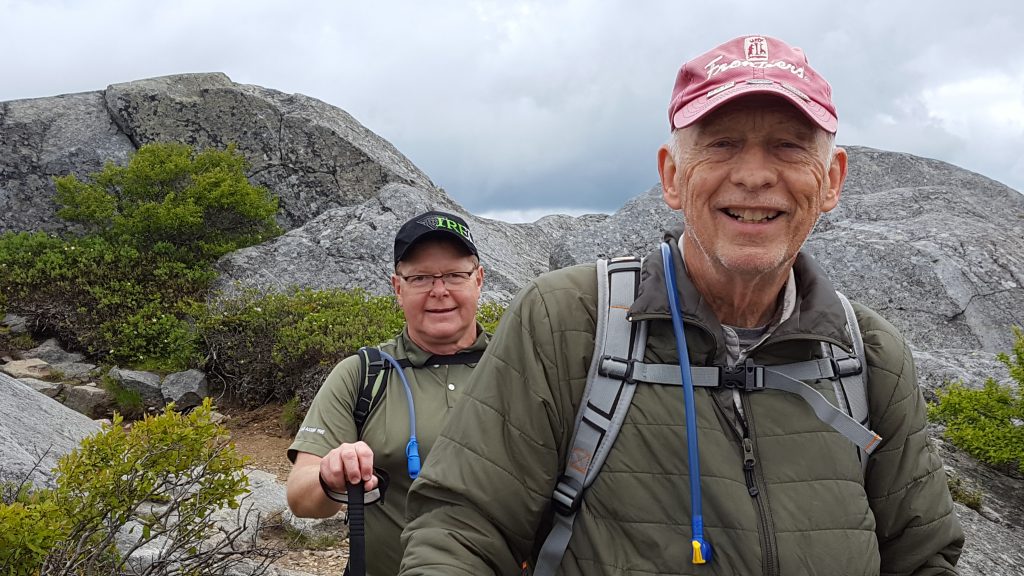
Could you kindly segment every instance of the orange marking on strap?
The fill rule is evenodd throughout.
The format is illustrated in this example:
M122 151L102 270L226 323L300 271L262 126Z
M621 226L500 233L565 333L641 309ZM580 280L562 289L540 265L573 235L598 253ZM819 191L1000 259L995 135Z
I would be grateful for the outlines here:
M871 450L873 446L879 442L882 438L878 435L876 434L871 442L866 446L864 450L866 453L870 453Z

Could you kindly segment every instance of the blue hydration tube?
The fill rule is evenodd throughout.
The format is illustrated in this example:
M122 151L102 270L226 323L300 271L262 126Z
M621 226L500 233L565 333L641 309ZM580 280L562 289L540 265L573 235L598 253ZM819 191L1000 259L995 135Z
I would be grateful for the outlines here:
M383 351L380 352L382 358L390 363L402 381L406 395L409 414L410 437L406 449L406 453L408 472L410 478L415 479L419 474L421 467L421 461L418 449L418 442L416 436L416 424L414 403L411 388L404 373L404 370L395 358Z
M685 336L680 310L679 295L675 279L674 265L669 244L663 241L661 248L665 281L671 313L684 393L691 502L691 520L693 557L692 562L696 564L703 564L711 561L712 553L711 545L704 540L702 508L701 485L693 386Z

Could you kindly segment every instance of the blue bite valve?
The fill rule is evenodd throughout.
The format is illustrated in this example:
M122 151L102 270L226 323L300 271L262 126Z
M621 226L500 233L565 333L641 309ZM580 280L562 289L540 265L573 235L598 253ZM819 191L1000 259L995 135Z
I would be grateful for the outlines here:
M415 438L411 438L406 448L406 454L408 466L408 471L410 478L415 479L419 474L421 467L421 462L418 450L418 442Z

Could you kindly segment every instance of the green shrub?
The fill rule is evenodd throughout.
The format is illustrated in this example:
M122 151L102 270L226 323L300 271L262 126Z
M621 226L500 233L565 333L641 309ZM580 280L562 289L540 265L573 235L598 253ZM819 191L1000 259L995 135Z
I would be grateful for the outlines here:
M19 350L29 350L37 345L29 333L19 333L15 334L11 332L9 328L5 326L0 326L0 352Z
M101 386L111 394L116 410L121 416L134 420L143 416L145 412L145 405L141 395L138 391L126 388L121 385L119 381L105 374L101 379Z
M1002 386L990 378L986 381L981 389L968 388L961 383L955 383L937 391L938 403L929 407L929 417L946 425L945 435L952 443L983 462L1004 470L1015 469L1024 473L1024 332L1015 328L1016 340L1012 356L1000 353L999 358L1009 369L1012 378L1016 383L1016 387Z
M282 431L289 436L293 436L298 432L304 417L299 396L296 395L285 403L282 407L282 411L280 415L279 421Z
M375 346L395 336L404 327L404 317L393 296L374 297L363 291L294 289L284 294L259 294L251 291L239 297L223 301L216 310L197 316L197 325L209 354L208 370L220 378L234 399L249 405L259 405L271 400L288 403L298 394L300 407L307 407L328 372L339 361L364 346ZM491 333L505 309L500 304L486 303L479 308L478 320ZM296 424L301 423L301 411L297 415Z
M113 244L131 246L141 251L161 252L175 261L190 263L208 263L230 251L261 242L280 233L274 219L278 204L266 189L250 184L245 175L247 163L232 144L224 151L211 149L197 153L189 146L177 143L155 143L141 147L125 167L108 163L101 172L93 174L90 182L81 182L73 174L56 179L57 201L64 207L58 212L61 217L81 224L94 234L107 239Z
M56 335L65 345L88 352L93 358L142 369L174 371L198 364L203 356L188 313L205 300L208 287L215 275L211 264L222 254L266 239L280 232L273 219L278 203L262 188L250 185L245 176L245 159L230 146L226 151L207 150L198 154L181 144L151 144L140 148L126 167L110 164L84 182L71 175L57 179L57 201L63 206L58 214L87 230L86 236L64 239L41 233L8 233L0 236L0 288L7 310L30 317L38 330Z
M0 503L0 573L13 576L33 576L39 573L39 568L44 565L50 552L67 537L70 527L68 518L47 493L42 493L27 502Z
M499 322L506 309L503 305L493 302L485 302L478 307L477 319L481 324L486 332L493 334L496 332Z
M287 293L260 295L253 292L222 302L217 309L197 318L197 325L209 353L208 371L222 379L226 389L236 400L249 405L259 405L271 400L284 402L299 394L305 404L311 399L308 389L316 390L325 371L342 358L353 353L361 346L377 344L392 337L402 329L404 319L392 296L374 297L361 290L352 291L295 289Z
M128 431L119 416L99 433L84 440L79 448L61 458L55 471L56 489L41 490L12 504L0 504L0 574L117 574L123 571L125 561L114 543L114 535L124 528L141 544L160 538L166 539L160 558L168 562L152 574L218 574L242 557L265 560L271 552L244 545L238 532L224 534L210 517L217 510L238 508L238 497L247 492L248 482L242 471L244 462L228 439L226 430L211 421L212 407L209 400L186 416L176 413L169 406L163 414L136 422ZM214 535L223 536L218 540L207 540Z

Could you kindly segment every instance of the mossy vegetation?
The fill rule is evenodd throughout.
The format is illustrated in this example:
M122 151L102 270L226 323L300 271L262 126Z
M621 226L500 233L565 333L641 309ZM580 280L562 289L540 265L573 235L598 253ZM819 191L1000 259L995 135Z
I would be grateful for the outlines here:
M969 388L962 383L953 383L937 392L938 402L929 408L929 418L945 425L945 437L958 447L983 462L999 469L1024 473L1024 332L1015 328L1016 339L1012 354L999 354L999 360L1007 366L1015 385L1004 386L989 378L980 389Z
M110 393L113 400L116 412L122 416L132 420L137 419L143 416L145 412L145 406L141 394L137 391L126 388L117 380L105 374L101 379L101 386Z
M301 425L304 415L301 406L300 398L297 395L292 398L283 404L279 419L279 423L283 432L289 436L294 436L298 431Z
M983 495L982 491L973 487L958 476L952 476L947 478L947 483L952 499L976 511L981 511L983 500Z

